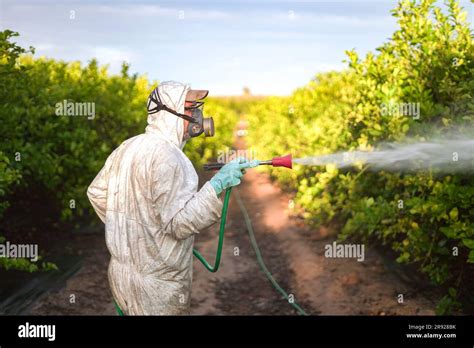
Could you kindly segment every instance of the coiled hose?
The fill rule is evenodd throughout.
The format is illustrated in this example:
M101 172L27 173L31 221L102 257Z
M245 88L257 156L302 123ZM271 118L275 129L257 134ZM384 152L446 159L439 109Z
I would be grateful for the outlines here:
M227 213L230 196L232 188L228 188L225 193L225 196L221 216L221 220L219 234L218 244L214 266L211 266L199 252L199 251L193 248L193 253L196 258L205 266L208 271L212 272L216 272L219 268L221 257L223 244Z
M248 213L237 189L235 191L235 197L238 205L244 217L246 226L252 246L256 255L257 261L262 271L273 286L288 302L300 315L308 315L294 300L290 300L288 293L278 284L266 266L256 240L250 217ZM230 195L232 189L230 188L226 190L221 217L218 245L217 249L215 263L212 267L197 250L193 249L194 254L210 272L215 272L218 270L221 258L226 218Z

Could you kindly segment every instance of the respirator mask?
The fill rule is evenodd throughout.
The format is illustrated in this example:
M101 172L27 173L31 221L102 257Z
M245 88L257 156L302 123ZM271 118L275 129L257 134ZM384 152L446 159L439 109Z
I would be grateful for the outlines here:
M148 100L147 110L149 114L155 113L163 110L171 113L176 116L186 120L190 123L184 131L184 139L196 137L202 134L206 137L213 137L215 132L214 125L213 117L204 117L202 109L204 102L200 101L192 100L192 105L184 107L186 111L192 111L192 116L179 113L163 104L156 89L151 94ZM199 99L203 99L207 96L207 92L204 94L197 94ZM156 104L155 108L150 106L152 102ZM194 93L187 93L189 94L193 97Z
M205 137L213 137L215 132L214 127L214 122L212 117L204 117L202 109L204 102L193 102L194 104L193 106L185 107L186 110L192 110L192 119L195 121L190 121L187 128L187 134L191 137L196 137L204 133Z

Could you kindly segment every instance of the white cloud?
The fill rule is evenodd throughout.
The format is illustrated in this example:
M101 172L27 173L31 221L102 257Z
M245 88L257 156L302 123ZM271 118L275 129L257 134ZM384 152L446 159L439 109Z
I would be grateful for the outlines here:
M49 43L40 43L34 45L36 52L49 52L53 51L57 49L57 47L55 44Z
M201 20L208 19L206 20L217 19L227 19L233 16L231 13L217 10L204 10L186 7L178 8L180 7L167 7L155 5L116 5L114 6L89 6L94 10L101 13L112 14L118 14L130 16L147 16L171 18Z
M282 12L274 13L271 17L274 19L281 22L285 21L289 23L318 25L331 26L348 27L365 28L372 27L387 26L387 22L395 22L394 18L389 15L381 16L369 16L365 17L346 15L324 15L313 13L303 13L294 11L290 11L287 13Z
M98 46L96 47L86 46L88 47L84 47L85 55L91 58L95 58L102 64L108 64L110 68L111 72L116 72L120 71L123 62L129 63L136 62L139 56L136 53L129 50L115 47Z
M319 63L312 66L310 67L314 70L311 72L318 72L335 71L339 71L344 69L345 67L346 69L346 65L342 63L336 64L328 63L330 64L324 63Z

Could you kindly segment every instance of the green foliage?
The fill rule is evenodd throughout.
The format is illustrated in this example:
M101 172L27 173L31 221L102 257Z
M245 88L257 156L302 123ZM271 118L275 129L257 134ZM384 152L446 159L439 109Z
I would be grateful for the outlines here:
M373 150L379 142L402 141L408 137L420 141L456 130L461 135L472 130L474 118L474 51L471 32L464 13L455 1L447 1L445 10L436 7L433 0L412 1L402 0L393 12L398 21L399 28L386 43L362 59L353 51L348 51L348 70L317 75L308 85L295 91L289 98L269 98L250 111L250 143L262 158L290 152L296 157L310 156L338 151ZM290 173L284 174L280 171L277 179L285 186L297 190L296 201L304 210L304 216L315 225L333 223L341 225L340 239L355 239L386 244L396 250L400 263L415 263L437 284L454 284L461 272L462 264L474 262L474 177L472 173L446 176L442 177L433 173L419 173L414 175L367 171L362 166L351 171L341 171L331 165L323 167L308 167L298 166ZM401 114L383 112L384 105L398 105L397 103L420 103L420 118L408 117ZM452 296L443 300L446 308L455 304ZM459 248L459 256L453 256L453 248Z
M436 310L436 314L439 315L449 315L453 314L453 312L460 309L461 305L456 299L457 292L456 289L452 288L449 288L448 293L444 296L442 298L437 305Z
M0 151L0 218L3 214L3 213L8 206L8 201L5 200L4 197L7 193L10 186L11 185L19 180L20 176L18 172L11 167L9 158Z
M36 262L34 263L27 259L23 258L14 258L10 259L4 258L0 258L0 266L6 270L13 269L31 273L41 271L57 271L58 267L54 263L48 262L44 262L44 261L40 263Z
M100 67L94 59L84 66L77 62L66 62L42 58L36 59L30 54L33 50L26 51L11 41L17 34L8 30L0 33L0 120L0 203L0 220L8 207L17 214L24 215L25 219L38 212L38 205L48 207L48 224L74 220L92 211L86 195L87 187L103 165L108 155L126 139L143 132L146 126L146 100L153 87L144 76L129 75L128 66L124 64L120 75L110 75L105 67ZM205 105L205 111L215 117L217 130L215 139L195 138L185 147L195 164L199 165L216 155L218 149L230 145L233 130L238 114L226 110L215 101L211 100ZM58 102L94 103L95 116L64 116L57 113ZM2 260L1 267L34 271L39 268L27 260ZM33 222L27 222L25 228L36 228ZM45 263L42 267L49 269L52 265ZM69 203L74 199L74 209Z

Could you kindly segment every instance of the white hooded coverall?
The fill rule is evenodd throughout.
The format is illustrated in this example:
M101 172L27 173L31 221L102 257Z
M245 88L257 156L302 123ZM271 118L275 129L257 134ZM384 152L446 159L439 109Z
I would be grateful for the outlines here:
M222 204L209 181L198 191L198 176L190 161L182 152L184 127L182 119L164 110L148 115L148 124L145 133L126 140L108 157L104 166L88 188L87 194L97 214L105 224L106 243L111 256L108 272L109 281L114 299L126 315L172 315L189 313L192 278L192 268L194 235L219 220ZM174 82L162 82L157 89L163 103L180 113L184 113L184 105L189 86Z

